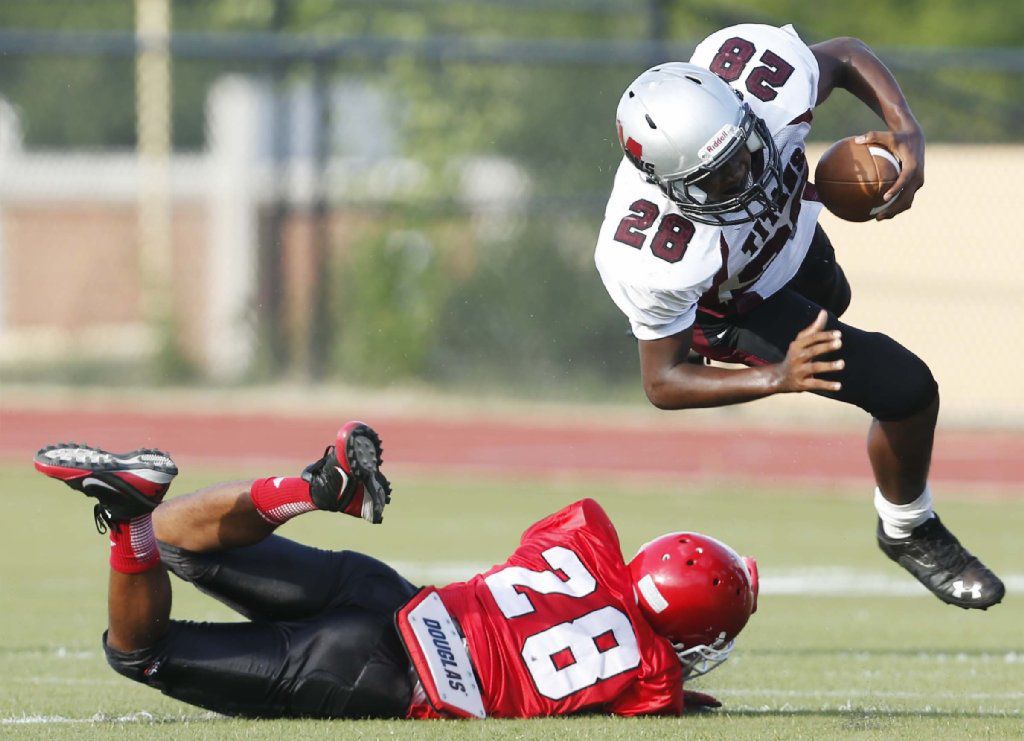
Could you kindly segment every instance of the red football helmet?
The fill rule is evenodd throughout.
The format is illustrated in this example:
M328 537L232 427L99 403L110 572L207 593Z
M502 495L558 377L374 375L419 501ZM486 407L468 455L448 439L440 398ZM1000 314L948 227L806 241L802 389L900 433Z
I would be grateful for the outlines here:
M740 556L724 543L700 533L681 532L664 535L644 545L629 564L637 600L642 612L655 631L672 642L684 667L684 679L706 673L724 661L732 650L735 638L756 610L758 590L757 568L754 559Z

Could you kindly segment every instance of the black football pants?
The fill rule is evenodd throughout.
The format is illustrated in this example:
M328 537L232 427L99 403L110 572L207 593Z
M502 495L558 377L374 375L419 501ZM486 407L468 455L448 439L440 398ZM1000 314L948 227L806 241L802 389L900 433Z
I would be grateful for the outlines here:
M394 613L417 589L385 564L359 553L321 551L275 535L254 546L197 554L161 542L160 549L164 563L174 573L244 615L249 622L215 624L173 620L167 634L153 647L128 653L112 650L103 640L108 661L116 671L182 701L228 715L256 717L405 717L413 687L409 661L394 626Z
M698 310L694 331L694 350L706 357L726 362L760 365L780 362L785 358L789 345L799 332L812 322L822 307L829 312L826 329L841 329L843 345L839 351L822 356L822 360L845 359L844 370L822 376L842 382L842 389L837 392L814 392L823 396L856 405L882 421L904 419L928 407L936 397L937 385L927 365L913 353L886 335L862 330L839 321L850 302L851 292L846 278L836 260L833 246L818 225L807 255L796 275L788 285L747 313L720 317Z

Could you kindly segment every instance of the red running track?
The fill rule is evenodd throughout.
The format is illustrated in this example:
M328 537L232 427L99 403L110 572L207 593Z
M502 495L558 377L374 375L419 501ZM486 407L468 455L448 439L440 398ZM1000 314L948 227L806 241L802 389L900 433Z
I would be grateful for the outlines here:
M862 432L768 430L752 428L688 430L680 427L652 428L635 423L613 425L586 423L536 424L492 419L442 420L375 415L369 420L384 438L386 463L422 469L507 476L665 477L817 483L844 481L871 483ZM89 442L115 451L157 446L172 453L179 462L217 464L276 472L281 465L297 466L313 460L332 439L340 417L175 412L83 411L6 408L0 411L0 458L28 463L37 447L59 441ZM1024 493L1024 433L941 431L936 442L932 481L994 487L1012 494Z

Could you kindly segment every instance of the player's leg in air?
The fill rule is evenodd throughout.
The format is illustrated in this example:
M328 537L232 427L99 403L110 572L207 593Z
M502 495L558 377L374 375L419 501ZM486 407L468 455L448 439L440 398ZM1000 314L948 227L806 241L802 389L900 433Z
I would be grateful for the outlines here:
M393 625L393 612L416 591L412 585L380 561L352 552L329 552L307 547L272 534L276 527L292 517L317 509L342 512L379 523L391 489L380 470L381 452L379 437L363 423L347 423L339 432L336 444L298 477L281 477L219 485L160 504L178 469L166 454L150 449L120 455L77 444L47 446L36 455L36 468L99 501L94 510L97 527L110 533L111 547L108 599L109 620L103 643L111 666L120 673L181 700L227 714L261 717L405 717L412 691L408 660ZM207 624L170 620L171 588L165 566L254 621L245 623Z
M866 446L876 483L874 502L878 514L877 541L882 551L920 581L942 601L965 608L985 609L1003 600L1004 584L949 532L934 511L928 477L939 404L938 386L925 362L884 334L867 332L838 321L850 302L851 291L824 231L818 226L804 263L789 285L747 315L722 319L698 311L703 346L698 348L707 357L756 365L782 362L795 335L812 322L822 307L829 313L825 329L842 331L842 350L817 358L822 361L844 359L845 367L826 376L843 384L839 392L815 392L863 408L872 415Z

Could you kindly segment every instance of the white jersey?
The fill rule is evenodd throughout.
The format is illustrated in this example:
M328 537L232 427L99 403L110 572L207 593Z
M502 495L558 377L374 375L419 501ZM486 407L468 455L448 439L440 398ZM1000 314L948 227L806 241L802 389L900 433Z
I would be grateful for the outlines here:
M698 307L719 315L745 312L780 289L795 275L806 254L821 208L811 188L805 193L809 174L803 147L816 100L819 71L814 55L791 27L744 24L717 31L698 45L690 61L714 72L740 92L755 114L765 121L780 153L785 200L781 211L747 223L725 226L708 225L687 220L672 200L624 158L618 169L598 241L594 260L610 296L629 319L634 335L641 340L659 339L682 331L693 325Z

